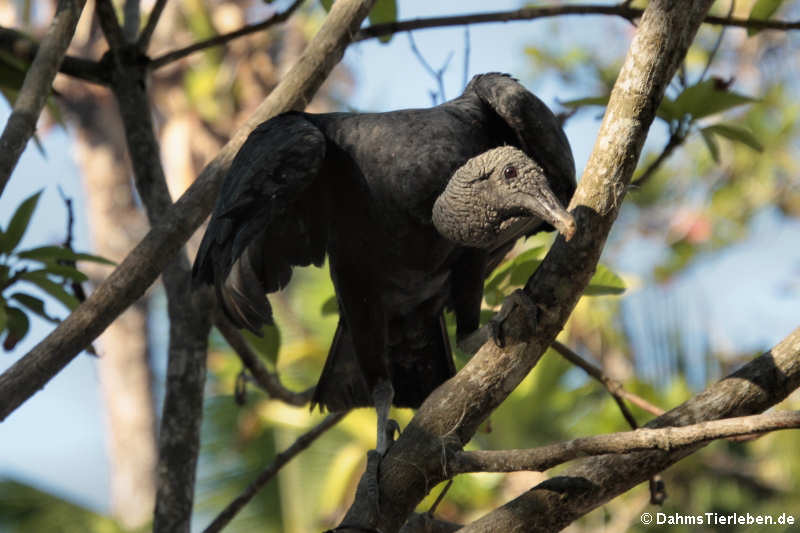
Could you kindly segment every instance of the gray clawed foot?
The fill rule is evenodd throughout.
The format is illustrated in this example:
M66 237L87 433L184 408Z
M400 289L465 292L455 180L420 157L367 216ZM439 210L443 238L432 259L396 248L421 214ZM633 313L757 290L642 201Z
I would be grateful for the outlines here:
M489 320L488 324L491 336L495 343L500 348L504 348L506 343L506 335L504 331L504 326L506 321L513 310L520 306L526 309L529 317L535 318L538 312L537 307L526 292L521 289L517 289L505 300L499 312Z

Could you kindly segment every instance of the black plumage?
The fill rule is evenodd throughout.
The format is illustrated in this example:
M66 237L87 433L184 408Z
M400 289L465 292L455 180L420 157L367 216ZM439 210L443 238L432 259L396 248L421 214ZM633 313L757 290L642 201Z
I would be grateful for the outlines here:
M376 113L282 114L258 126L243 145L225 179L194 266L195 281L213 284L224 310L235 324L256 331L272 317L265 295L287 285L294 265L322 264L327 253L340 311L340 322L312 401L333 411L391 401L398 406L417 407L433 389L453 374L454 368L442 314L446 305L455 311L459 339L477 328L484 279L521 235L552 228L544 219L571 235L567 213L535 214L520 205L460 206L439 202L439 217L446 222L459 209L469 217L486 217L485 209L500 210L502 227L484 234L480 242L465 242L455 232L444 238L432 221L433 206L455 172L472 158L499 146L517 147L556 204L566 205L575 189L574 164L569 144L555 117L543 103L511 77L495 73L475 76L460 97L432 108ZM476 181L486 181L487 176L475 176Z

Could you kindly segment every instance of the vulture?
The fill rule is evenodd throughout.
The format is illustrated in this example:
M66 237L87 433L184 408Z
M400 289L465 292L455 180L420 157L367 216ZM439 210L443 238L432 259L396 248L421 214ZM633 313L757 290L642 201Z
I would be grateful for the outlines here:
M332 412L373 405L378 411L377 451L383 455L392 441L386 430L390 405L415 408L455 371L443 315L445 308L454 310L459 341L478 328L484 280L520 237L555 228L569 239L575 231L575 221L565 209L576 187L572 150L557 119L545 104L509 75L491 73L474 76L461 96L431 108L374 113L284 113L258 125L238 152L222 185L192 270L195 283L214 285L220 306L235 325L256 332L273 319L266 294L280 290L289 282L294 265L322 265L327 255L340 313L338 325L312 403Z

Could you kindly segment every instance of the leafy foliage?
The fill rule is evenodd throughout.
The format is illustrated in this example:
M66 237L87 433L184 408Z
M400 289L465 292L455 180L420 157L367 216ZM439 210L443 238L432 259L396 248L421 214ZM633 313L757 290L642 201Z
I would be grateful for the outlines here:
M24 250L19 249L20 242L29 226L42 192L38 191L26 199L17 207L5 229L0 228L0 335L4 334L3 347L6 351L12 350L27 334L30 328L30 313L52 323L58 323L59 319L47 312L44 300L26 292L17 291L7 295L18 283L23 282L35 287L59 302L70 311L80 303L72 288L72 284L86 281L87 277L75 267L76 260L108 264L114 263L104 258L89 254L76 252L66 247L47 245Z

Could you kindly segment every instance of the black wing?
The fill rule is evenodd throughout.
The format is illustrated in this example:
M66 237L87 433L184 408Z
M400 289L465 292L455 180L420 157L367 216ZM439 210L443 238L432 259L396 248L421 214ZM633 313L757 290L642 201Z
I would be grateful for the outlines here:
M325 160L326 137L300 113L288 113L264 122L252 132L236 156L222 185L216 205L199 249L193 269L194 283L209 283L215 286L219 302L230 319L238 326L257 331L266 323L271 322L271 309L264 294L278 290L287 284L291 276L291 266L323 263L327 244L327 198L324 180L320 179Z
M551 111L540 99L530 92L515 79L507 75L495 73L474 76L464 91L474 91L514 132L521 148L538 162L546 172L551 189L562 204L567 206L576 187L574 159L569 143L558 120Z

